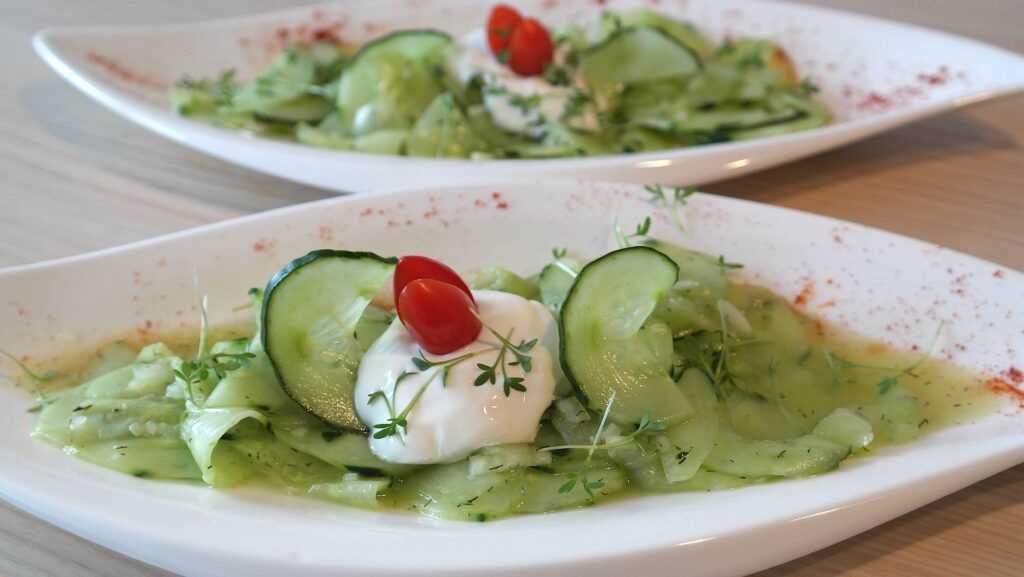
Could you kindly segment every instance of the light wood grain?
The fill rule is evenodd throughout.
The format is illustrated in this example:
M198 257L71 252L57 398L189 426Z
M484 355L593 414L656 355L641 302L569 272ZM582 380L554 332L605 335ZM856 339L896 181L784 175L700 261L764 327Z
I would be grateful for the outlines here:
M32 262L93 250L234 216L326 197L328 193L251 172L205 157L162 139L107 112L58 79L30 51L30 34L41 26L180 22L278 8L294 4L285 0L163 1L153 0L9 0L3 3L0 37L0 266ZM817 157L757 175L704 187L710 191L834 216L933 241L1019 270L1024 267L1024 100L1019 96L927 121ZM857 537L762 573L760 577L841 575L845 577L959 575L1011 576L1024 574L1024 466L1018 466ZM0 575L7 577L141 575L170 575L92 544L0 503ZM807 0L948 30L1024 52L1024 3L1019 0L867 0L854 4L837 0Z

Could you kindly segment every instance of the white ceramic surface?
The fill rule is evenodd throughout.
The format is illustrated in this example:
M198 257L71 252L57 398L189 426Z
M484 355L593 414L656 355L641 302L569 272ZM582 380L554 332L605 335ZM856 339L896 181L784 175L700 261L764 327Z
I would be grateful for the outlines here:
M653 235L747 264L740 273L791 298L803 293L810 312L904 347L927 342L941 319L949 323L937 353L991 377L1011 378L1010 367L1024 367L1024 316L1017 314L1024 295L1024 274L928 244L823 217L731 199L697 194L681 213L689 234L682 235L639 186L571 182L473 185L346 197L269 212L88 255L0 271L0 347L33 358L74 350L133 332L146 333L196 325L195 266L216 323L247 314L231 310L246 301L245 289L260 285L288 260L314 248L337 247L391 254L421 253L439 257L465 273L496 262L526 274L548 260L551 247L566 247L577 256L596 255L611 247L610 225L616 218L627 227L651 214ZM678 575L737 575L774 565L846 538L1024 460L1024 414L1009 403L1001 414L933 434L917 442L844 463L840 470L815 478L774 483L727 492L649 496L621 500L591 508L477 524L433 521L401 512L368 512L251 489L218 491L195 485L137 479L92 466L28 436L35 417L25 411L33 402L25 392L6 385L0 387L0 497L95 542L189 576L359 575L365 577L480 575L509 576ZM16 374L9 362L0 368Z
M209 77L233 66L244 79L262 68L286 41L307 41L319 34L330 34L358 44L393 29L434 27L458 34L483 25L490 3L471 0L353 0L221 21L181 25L126 28L48 29L35 35L35 49L60 75L106 107L148 128L185 145L256 170L332 190L354 192L394 188L412 182L431 184L464 182L488 178L560 178L693 185L755 171L837 147L925 117L1024 89L1024 58L1001 49L943 33L832 10L778 2L743 0L663 0L655 8L695 22L714 39L745 35L770 38L782 43L800 71L822 87L820 97L836 114L834 125L781 137L638 154L575 159L491 161L487 162L401 158L317 149L296 144L249 138L179 117L171 112L167 89L182 76ZM514 3L551 25L596 19L602 7L618 8L649 4L643 0L614 0L582 3L563 0L526 0Z

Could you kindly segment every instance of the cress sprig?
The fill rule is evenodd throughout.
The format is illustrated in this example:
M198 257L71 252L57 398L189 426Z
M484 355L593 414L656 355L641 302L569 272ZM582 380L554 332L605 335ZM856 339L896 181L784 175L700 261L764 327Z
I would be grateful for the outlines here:
M524 374L529 374L533 370L531 351L537 343L537 338L529 341L522 340L516 345L511 340L514 328L510 330L507 336L503 336L481 319L482 324L498 341L500 345L494 345L449 359L440 361L434 361L427 359L423 351L410 359L418 371L405 371L396 379L390 397L382 390L375 391L369 395L369 402L383 400L390 416L385 422L373 424L375 440L397 435L408 428L408 417L433 379L440 374L442 387L447 387L447 380L451 368L469 359L487 352L498 351L494 364L477 363L480 372L474 381L474 386L482 386L486 384L497 384L498 372L502 377L502 390L506 397L510 397L513 390L525 393L527 389L523 377L512 376L508 374L508 366L520 366ZM397 415L397 390L402 381L411 376L432 370L436 372L424 383L406 406ZM514 360L508 360L510 354Z
M673 188L671 194L664 190L662 186L658 184L644 186L645 190L652 195L652 200L661 205L668 214L674 225L681 232L685 232L685 228L679 215L678 207L686 205L689 198L696 193L696 189L691 187L682 188L680 187Z
M51 380L57 376L54 370L50 369L42 375L37 374L31 370L19 359L0 347L0 354L11 360L29 379L32 384L35 393L37 397L37 404L28 411L35 412L46 408L52 402L42 391L41 384Z
M839 384L838 372L842 369L858 369L890 372L894 373L884 377L875 384L880 395L884 395L900 382L900 379L906 376L917 378L919 376L914 371L932 356L937 345L939 337L945 326L944 320L938 326L925 353L917 361L903 368L872 365L853 362L827 349L824 352L826 361L832 372L833 380L833 385Z

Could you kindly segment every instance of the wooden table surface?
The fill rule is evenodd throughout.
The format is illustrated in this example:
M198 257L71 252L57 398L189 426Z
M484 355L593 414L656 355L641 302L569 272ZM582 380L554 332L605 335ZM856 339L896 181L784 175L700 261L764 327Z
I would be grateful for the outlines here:
M30 50L30 34L45 25L165 23L233 15L296 4L287 0L227 0L215 3L198 0L5 0L0 21L0 267L72 255L240 215L331 196L325 192L241 169L182 148L106 111L57 78ZM707 191L781 205L859 222L932 241L1020 270L1024 266L1024 97L1017 96L915 124L852 146L749 177L706 186ZM1018 466L854 538L759 574L763 576L1024 575L1024 465ZM0 576L58 576L169 575L163 571L91 544L0 502ZM1024 53L1024 3L1020 0L863 0L855 4L836 0L812 0L816 4L844 7L850 3L863 12L948 30Z

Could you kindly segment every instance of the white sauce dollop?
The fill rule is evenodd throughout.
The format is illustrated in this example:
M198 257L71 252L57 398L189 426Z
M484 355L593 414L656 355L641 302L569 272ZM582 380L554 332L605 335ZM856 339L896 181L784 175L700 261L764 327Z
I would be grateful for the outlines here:
M555 86L549 83L541 76L521 77L503 64L490 52L485 31L481 28L471 32L456 43L449 64L453 73L463 85L468 84L476 75L483 79L485 87L492 89L491 93L485 91L483 103L497 126L514 133L538 136L543 132L543 124L560 120L576 89L566 86ZM589 130L597 130L597 119L595 111L587 110L573 120L581 125L573 127ZM517 101L536 99L536 103L525 107Z
M499 444L532 442L537 434L540 418L553 399L558 370L552 352L557 350L557 328L553 316L542 304L510 294L494 291L473 291L480 316L486 324L504 336L513 331L510 340L514 345L537 338L537 343L529 352L532 359L532 370L525 374L520 366L507 366L510 376L522 377L527 392L512 391L509 397L504 396L500 370L496 384L473 385L480 371L476 363L493 364L497 356L498 341L485 327L475 342L445 355L425 355L432 362L452 359L471 352L484 351L452 367L448 374L446 387L442 386L439 367L420 372L410 359L420 354L420 347L397 318L387 330L368 350L360 364L355 392L355 402L358 415L371 431L370 448L380 458L393 463L424 464L453 462L464 458L479 448ZM370 400L370 395L379 390L392 399L396 381L405 372L415 373L401 380L395 397L394 414L400 413L426 384L424 392L408 416L406 429L399 428L399 434L381 439L373 439L374 425L388 422L391 415L383 399Z

